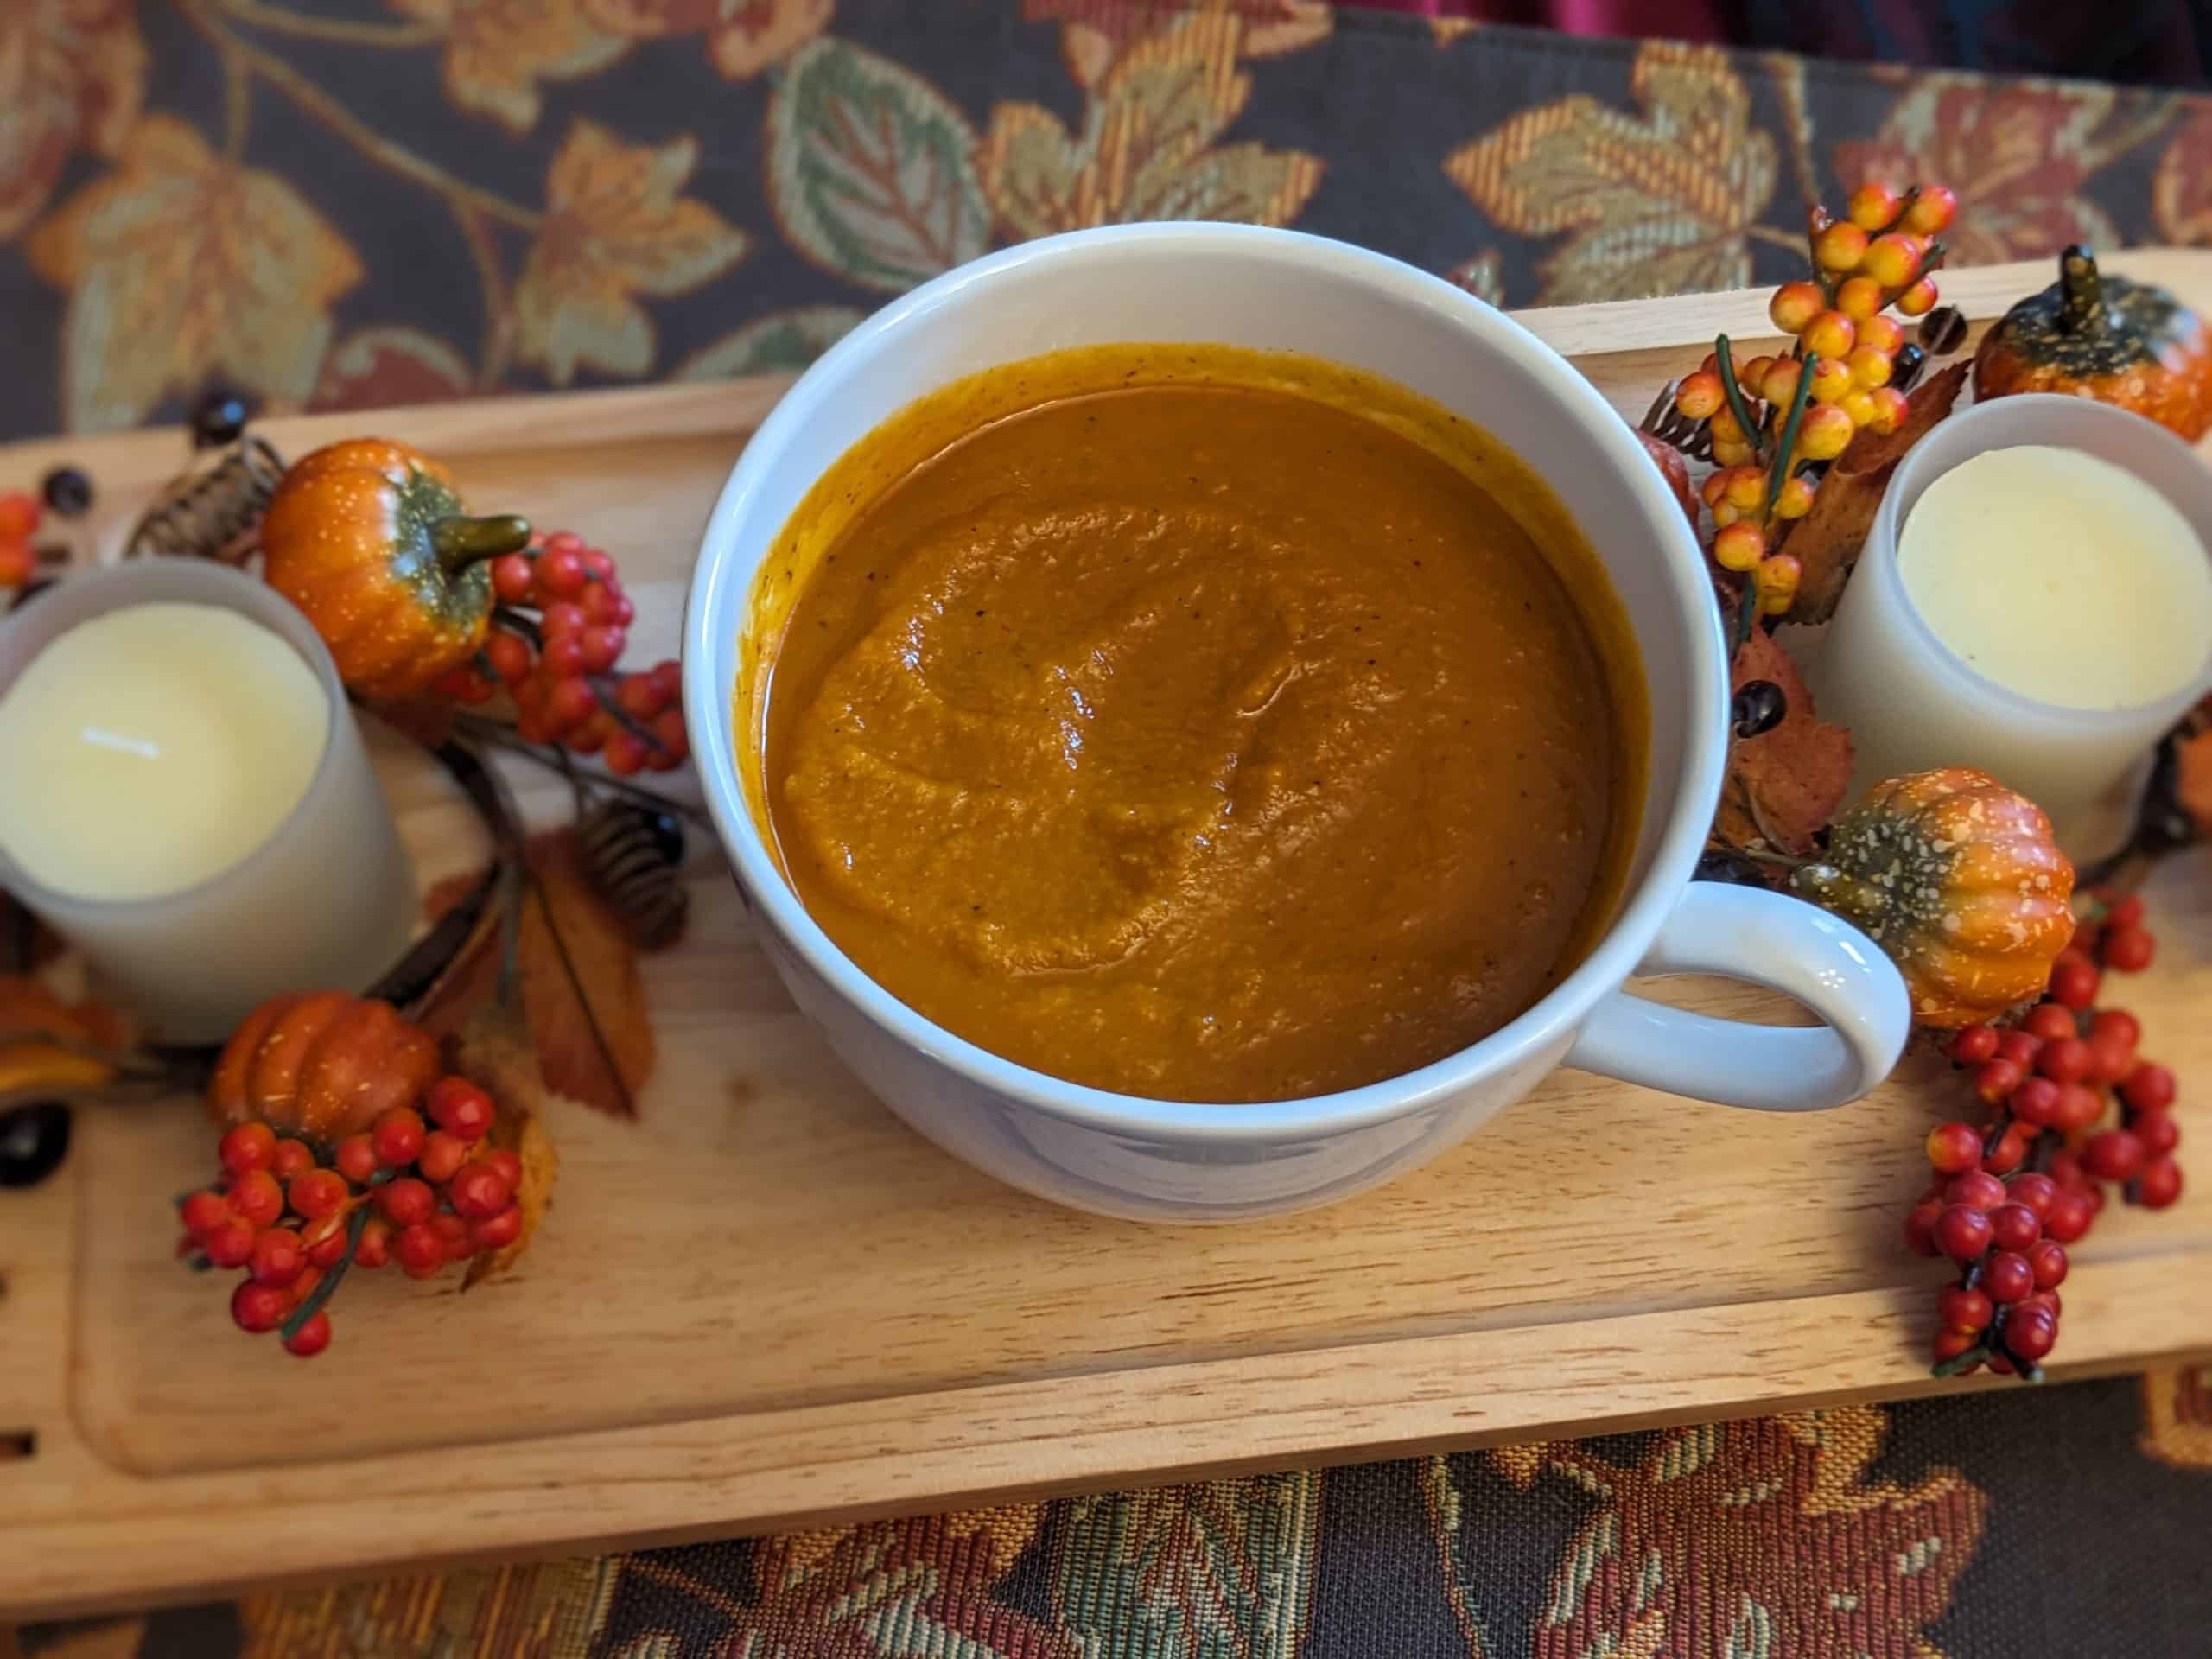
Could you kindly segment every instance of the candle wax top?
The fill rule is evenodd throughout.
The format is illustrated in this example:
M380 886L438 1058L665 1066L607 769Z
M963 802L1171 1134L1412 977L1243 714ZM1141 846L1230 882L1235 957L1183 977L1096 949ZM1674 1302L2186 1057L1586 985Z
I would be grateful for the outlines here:
M1974 455L1935 480L1909 510L1898 537L1897 571L1909 600L1938 639L1982 677L2040 702L2084 710L2111 710L2155 702L2183 688L2202 671L2212 646L2212 567L2190 523L2162 493L2121 467L2076 450L2024 444Z
M98 615L59 635L32 659L0 701L0 845L35 881L72 898L111 901L150 898L183 891L237 866L272 835L305 794L323 756L330 715L327 697L308 664L281 636L232 610L202 604L149 601Z

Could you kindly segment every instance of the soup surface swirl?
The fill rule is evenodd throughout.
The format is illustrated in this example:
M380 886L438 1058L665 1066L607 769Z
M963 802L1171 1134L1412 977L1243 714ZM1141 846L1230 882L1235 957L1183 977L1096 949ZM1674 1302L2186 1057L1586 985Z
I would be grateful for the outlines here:
M1610 909L1639 790L1640 690L1609 645L1627 634L1598 565L1544 486L1491 440L1408 393L1327 366L1223 348L1128 347L1065 353L935 395L863 441L803 505L781 543L793 570L763 603L755 806L806 909L861 969L920 1014L988 1050L1052 1075L1122 1093L1224 1103L1306 1096L1395 1077L1474 1042L1528 1008L1572 966Z

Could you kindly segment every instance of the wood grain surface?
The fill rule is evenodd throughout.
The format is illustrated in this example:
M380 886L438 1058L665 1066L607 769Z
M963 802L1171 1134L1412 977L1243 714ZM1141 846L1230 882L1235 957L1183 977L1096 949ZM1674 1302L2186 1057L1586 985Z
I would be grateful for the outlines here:
M1566 1071L1429 1168L1322 1213L1226 1228L1150 1228L1065 1212L999 1186L918 1139L870 1099L796 1014L755 946L718 855L694 845L690 931L645 968L662 1055L634 1125L580 1112L553 1122L565 1167L553 1217L514 1276L476 1289L361 1274L337 1301L334 1348L308 1365L229 1328L222 1285L175 1265L169 1195L212 1168L212 1138L192 1104L84 1112L67 1167L42 1188L0 1196L0 1437L29 1438L29 1455L0 1461L0 1612L26 1614L170 1599L270 1579L721 1535L1005 1497L1984 1386L1925 1377L1936 1268L1902 1251L1897 1221L1922 1178L1920 1136L1963 1100L1945 1065L1921 1053L1871 1099L1808 1117L1737 1113ZM635 651L671 654L696 537L734 456L782 386L753 380L269 422L287 454L365 428L406 438L453 462L477 505L579 530L617 553L639 607ZM2076 1256L2056 1374L2084 1376L2212 1350L2212 1201L2200 1191L2157 1218L2112 1208ZM1723 327L1750 342L1766 335L1761 296L1723 295L1525 314L1631 417ZM2212 869L2200 854L2167 863L2151 890L2161 961L2127 990L2152 1051L2191 1078L2212 1075ZM22 483L65 458L90 469L101 495L84 555L107 554L185 453L175 430L0 448L0 482ZM427 763L391 738L377 743L386 786L426 885L481 856L474 819ZM2040 264L1946 272L1946 295L1984 319L2048 278ZM2212 309L2212 255L2164 251L2114 259ZM1744 987L1675 980L1669 1000L1745 1017L1789 1019L1789 1008ZM565 788L525 769L513 773L534 815L556 817Z

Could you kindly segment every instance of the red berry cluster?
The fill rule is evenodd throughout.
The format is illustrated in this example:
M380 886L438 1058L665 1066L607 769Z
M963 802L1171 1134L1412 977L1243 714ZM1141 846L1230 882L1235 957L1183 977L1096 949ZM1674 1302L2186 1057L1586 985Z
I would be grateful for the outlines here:
M178 1249L216 1268L245 1269L230 1303L233 1322L248 1333L279 1331L287 1351L308 1357L328 1346L332 1328L324 1305L350 1266L376 1269L396 1259L410 1277L428 1278L454 1262L511 1243L521 1234L522 1217L516 1198L523 1171L517 1154L483 1144L495 1118L492 1097L465 1078L447 1076L430 1088L423 1102L434 1128L415 1109L398 1106L384 1112L365 1132L349 1135L328 1148L279 1134L264 1121L234 1125L221 1137L218 1152L225 1173L213 1186L189 1193L178 1205L186 1235Z
M1974 1068L1974 1091L1996 1116L1980 1125L1948 1122L1931 1130L1925 1147L1936 1179L1904 1219L1905 1242L1918 1253L1958 1262L1960 1279L1942 1291L1933 1353L1939 1376L1989 1369L2036 1377L2056 1337L2068 1247L2088 1233L2107 1199L2102 1183L2120 1183L2125 1201L2155 1210L2171 1205L2182 1192L2183 1173L2172 1155L2181 1135L2171 1111L2177 1088L2171 1069L2136 1057L2140 1024L2126 1008L2095 1006L2105 971L2140 972L2155 953L2139 896L2099 893L2070 946L2055 961L2044 996L2012 1027L1971 1025L1954 1034L1949 1051L1955 1063ZM2117 1124L2101 1127L2113 1097L2120 1103Z
M435 693L463 704L481 704L504 685L515 702L517 732L529 742L561 744L580 754L601 754L609 770L621 775L675 769L689 757L688 739L680 705L680 667L675 661L662 661L646 671L616 672L635 613L608 554L567 531L533 539L529 548L493 560L490 571L497 604L489 636L473 663L450 671L433 684Z

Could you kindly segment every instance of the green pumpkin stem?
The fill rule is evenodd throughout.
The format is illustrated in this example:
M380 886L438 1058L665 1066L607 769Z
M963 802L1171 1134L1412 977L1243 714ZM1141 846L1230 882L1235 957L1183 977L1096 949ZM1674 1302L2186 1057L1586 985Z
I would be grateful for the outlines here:
M439 519L430 528L432 548L441 567L451 576L472 566L520 550L528 545L532 531L528 521L513 514L474 518L455 515Z
M2074 244L2066 248L2061 255L2059 284L2061 290L2060 326L2068 334L2102 330L2109 321L2101 294L2101 283L2093 251L2084 244Z

